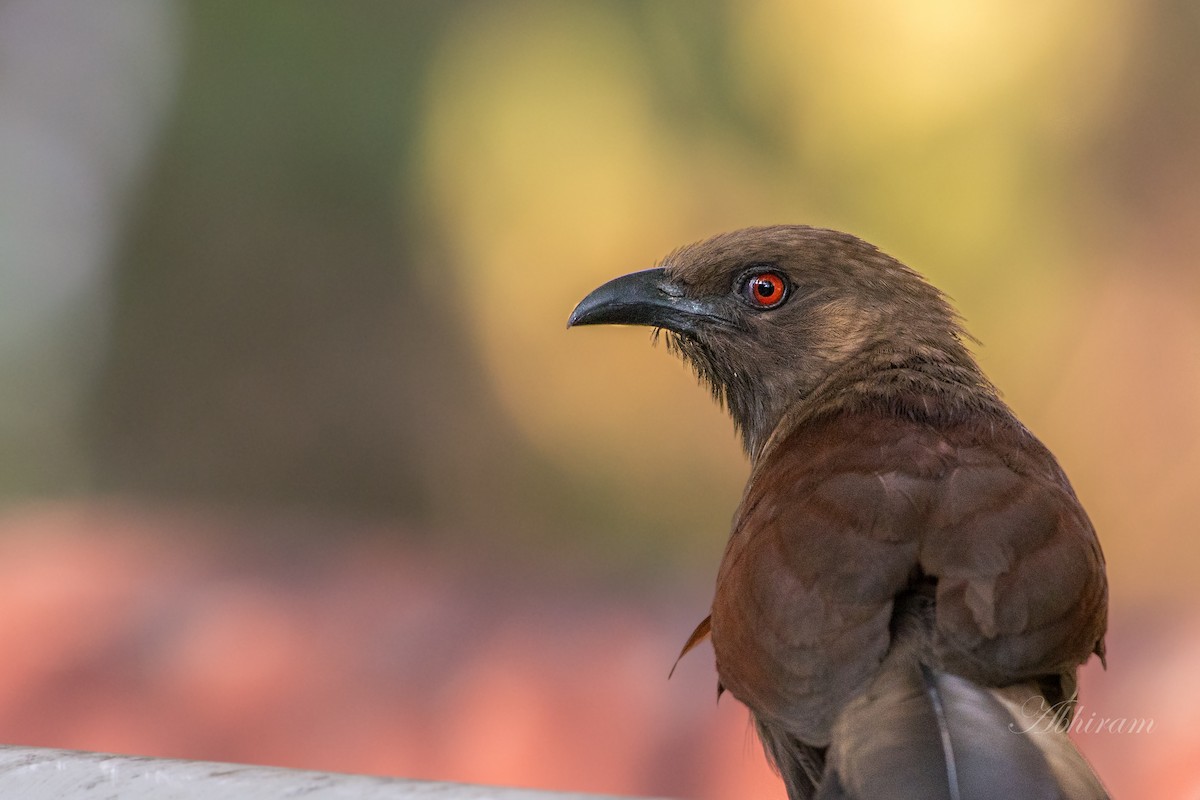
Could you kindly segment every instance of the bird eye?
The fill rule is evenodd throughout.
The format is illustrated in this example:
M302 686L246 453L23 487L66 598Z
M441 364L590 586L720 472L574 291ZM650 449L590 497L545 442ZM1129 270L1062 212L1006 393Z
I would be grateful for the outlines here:
M779 306L787 298L787 284L781 276L774 272L762 272L749 275L745 280L742 286L742 293L752 306L761 309L769 309Z

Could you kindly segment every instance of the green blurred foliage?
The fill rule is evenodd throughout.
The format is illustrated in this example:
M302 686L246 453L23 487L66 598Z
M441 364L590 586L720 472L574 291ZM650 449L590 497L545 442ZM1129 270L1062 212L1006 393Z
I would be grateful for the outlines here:
M131 201L118 203L91 308L108 322L74 363L86 378L64 389L73 402L42 402L30 391L5 405L31 424L6 427L0 489L11 502L78 491L172 502L278 508L402 519L457 542L539 547L651 572L664 564L713 564L746 469L729 427L687 371L636 331L563 331L571 304L602 279L651 264L679 244L739 225L797 221L843 228L873 241L929 276L956 299L983 346L979 357L1020 413L1062 458L1102 531L1118 588L1150 594L1185 581L1182 568L1163 579L1147 553L1170 546L1200 557L1200 546L1186 543L1200 470L1200 328L1196 321L1200 143L1200 16L1188 2L949 3L615 0L581 3L363 2L195 2L178 7L180 71L160 138L142 150L144 168ZM14 381L40 352L25 332L7 334L0 368ZM72 431L33 482L25 465L47 430ZM79 305L61 311L49 335L76 332Z

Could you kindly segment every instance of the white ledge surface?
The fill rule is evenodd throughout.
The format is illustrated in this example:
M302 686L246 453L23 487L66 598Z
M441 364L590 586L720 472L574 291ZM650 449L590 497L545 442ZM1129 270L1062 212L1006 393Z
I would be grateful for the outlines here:
M598 796L317 772L266 767L9 746L0 746L0 798L18 798L25 800L262 800L282 798L317 800L617 800Z

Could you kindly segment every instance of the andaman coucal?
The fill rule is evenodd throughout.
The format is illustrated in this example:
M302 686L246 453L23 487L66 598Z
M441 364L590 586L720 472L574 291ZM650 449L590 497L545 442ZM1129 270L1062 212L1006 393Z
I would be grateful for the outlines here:
M751 461L751 471L719 571L711 611L687 646L711 634L721 690L727 690L749 707L769 759L781 774L790 798L949 798L1102 798L1106 791L1064 732L1075 702L1076 669L1094 653L1103 658L1108 598L1103 556L1091 523L1052 453L1016 419L972 357L959 318L941 293L901 263L852 235L802 225L744 229L681 248L655 268L618 277L583 298L568 324L633 324L658 328L729 411Z

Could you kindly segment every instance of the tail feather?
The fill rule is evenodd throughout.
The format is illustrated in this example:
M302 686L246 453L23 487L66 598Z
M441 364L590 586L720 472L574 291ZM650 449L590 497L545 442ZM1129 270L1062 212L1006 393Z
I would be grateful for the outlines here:
M1071 800L1079 798L1107 798L1108 794L1089 764L1066 734L1074 704L1074 696L1066 703L1049 704L1032 686L1015 686L1000 690L993 690L992 694L1004 705L1013 719L1012 732L1028 737L1038 747L1063 790L1062 796Z
M935 800L985 800L1017 797L1032 800L1105 800L1109 795L1066 735L1060 720L1044 714L1030 716L1029 709L1043 697L1034 684L995 689L984 688L962 677L936 671L911 659L888 661L869 689L847 706L836 723L826 757L825 773L815 796L820 800L869 800L875 798Z
M814 797L825 769L825 749L806 744L787 732L781 727L756 718L756 727L769 762L784 782L790 800L809 800Z
M954 738L951 734L951 725L946 709L946 704L943 700L943 693L937 683L936 677L928 667L920 664L922 683L932 711L937 723L945 765L945 774L948 793L950 800L961 800L956 751Z

